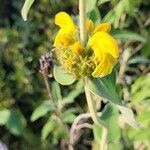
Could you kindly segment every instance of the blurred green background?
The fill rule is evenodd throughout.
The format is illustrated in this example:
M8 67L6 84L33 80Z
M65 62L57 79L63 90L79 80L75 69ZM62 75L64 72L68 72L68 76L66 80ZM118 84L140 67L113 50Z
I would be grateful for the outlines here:
M12 1L0 0L1 3L0 8L0 142L5 143L10 150L28 150L32 149L41 150L62 149L68 140L68 130L76 116L87 111L87 107L85 101L85 97L83 93L82 83L78 82L68 87L58 85L51 77L50 82L52 90L55 94L57 99L64 99L56 102L57 108L60 112L59 117L54 113L56 108L49 103L46 89L41 75L39 72L39 60L40 56L50 51L52 47L54 36L58 29L54 24L54 18L55 14L63 10L74 16L76 21L78 17L78 1L70 0L60 1L62 0L42 0L36 1L29 12L28 21L24 22L21 16L20 12L24 2L23 0L14 0ZM121 127L121 136L120 140L121 146L119 149L130 150L134 149L139 150L145 150L150 149L150 106L150 58L150 3L146 0L98 0L96 4L92 5L93 1L87 0L88 13L88 17L92 19L95 24L106 21L112 23L112 35L117 38L120 48L120 67L118 67L117 82L118 91L124 100L134 111L137 119L141 123L142 129L136 130L126 125ZM93 137L91 130L86 129L83 134L75 146L77 150L91 149L91 144L85 140L92 141Z

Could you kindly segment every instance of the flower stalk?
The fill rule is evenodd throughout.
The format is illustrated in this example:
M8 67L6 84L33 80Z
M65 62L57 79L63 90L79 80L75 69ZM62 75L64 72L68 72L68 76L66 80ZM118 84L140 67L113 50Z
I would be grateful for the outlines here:
M93 99L92 98L92 94L89 90L87 80L87 78L85 78L84 81L84 85L85 93L87 101L88 107L92 117L93 121L102 128L102 135L100 143L100 150L107 150L107 136L108 132L106 127L101 123L97 115L97 112L95 104ZM84 46L85 48L87 40L86 23L86 0L79 0L79 13L80 29L80 41L83 47Z
M80 40L83 47L87 46L86 45L87 38L86 25L86 5L85 1L87 0L79 0L79 15L80 29Z
M98 118L96 109L94 101L92 98L92 94L89 90L87 80L87 78L85 78L84 81L84 88L87 102L89 110L91 114L92 118L94 122L94 123L99 124L99 118Z
M85 78L84 81L84 86L86 98L89 110L91 114L93 120L95 124L97 124L101 129L102 127L102 131L101 140L99 144L100 146L100 150L107 150L108 148L108 143L107 139L108 133L107 127L101 122L100 121L100 120L97 114L96 107L96 106L92 97L92 93L90 92L88 87L87 78Z

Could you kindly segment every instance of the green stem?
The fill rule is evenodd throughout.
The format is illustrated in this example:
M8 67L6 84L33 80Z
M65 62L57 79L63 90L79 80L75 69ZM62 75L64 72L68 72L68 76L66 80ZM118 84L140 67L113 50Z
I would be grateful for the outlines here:
M86 0L79 0L79 15L80 29L80 39L82 46L84 46L85 48L87 39L86 26Z
M102 124L104 123L101 123L97 114L96 107L93 99L92 98L92 94L89 90L88 86L87 79L84 80L84 85L85 93L86 97L89 110L91 114L92 118L94 122L95 123L101 127L102 129L102 134L100 144L100 150L106 150L108 149L107 145L108 147L108 142L107 144L108 140L107 142L108 131L105 125Z
M94 99L93 101L91 93L89 90L87 82L87 79L84 80L84 85L85 91L87 102L93 121L102 128L102 135L100 143L100 150L107 150L107 136L108 132L106 127L101 123L97 115L96 107L94 103ZM79 0L79 13L80 29L80 39L82 46L86 46L87 39L86 24L86 0Z
M84 82L84 88L86 97L89 110L91 114L92 118L94 122L94 123L99 124L99 120L97 114L97 112L95 106L94 100L92 98L91 92L89 90L87 83L87 79L85 79Z

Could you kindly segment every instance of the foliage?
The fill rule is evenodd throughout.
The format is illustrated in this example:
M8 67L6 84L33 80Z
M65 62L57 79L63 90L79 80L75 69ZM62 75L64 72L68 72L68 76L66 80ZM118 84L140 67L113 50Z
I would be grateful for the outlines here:
M47 93L42 76L39 72L39 65L38 61L41 55L52 50L52 43L56 29L54 25L54 15L61 10L65 10L71 14L78 15L78 2L71 0L64 1L46 0L35 1L29 12L28 19L25 23L22 19L20 13L23 3L17 0L9 1L2 0L2 5L0 7L0 16L4 16L0 20L0 83L0 140L6 144L11 149L60 149L64 142L68 142L69 135L68 132L70 127L77 115L87 112L86 100L83 94L83 85L82 81L77 81L73 78L62 80L58 75L56 81L66 81L68 86L60 85L51 78L49 79L52 91L52 100L48 100ZM129 0L103 0L91 1L87 0L87 14L89 18L93 20L95 24L106 21L112 23L112 35L117 38L119 43L121 56L119 61L120 67L116 66L117 73L117 83L114 90L114 83L115 77L111 75L112 80L105 82L105 78L95 80L103 86L97 93L105 93L105 95L99 95L104 97L101 109L97 111L103 110L103 114L101 118L107 126L109 130L109 149L117 145L114 149L140 149L142 146L144 150L150 148L149 140L150 136L149 128L150 124L149 115L150 115L149 104L149 100L150 96L148 90L150 89L149 60L149 34L150 34L148 17L149 13L149 3L145 0L139 0L135 1ZM125 120L120 115L114 104L121 105L126 105L135 112L136 119L140 124L140 129L135 129L125 124ZM84 144L84 139L90 140L95 139L92 143L93 149L96 147L97 142L101 137L101 129L94 124L94 132L92 136L91 131L85 129L83 134L76 145L77 149L90 149L88 145ZM112 106L106 102L106 98L111 102ZM120 99L123 99L123 103L120 103ZM60 71L57 75L64 72ZM112 90L114 94L112 97Z

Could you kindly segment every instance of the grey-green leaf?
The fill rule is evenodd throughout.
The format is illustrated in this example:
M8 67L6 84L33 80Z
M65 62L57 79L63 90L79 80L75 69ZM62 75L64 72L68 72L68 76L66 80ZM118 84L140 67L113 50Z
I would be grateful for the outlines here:
M55 81L51 83L53 84L50 86L52 86L51 90L52 94L52 97L54 101L62 100L61 90L58 82Z
M124 117L124 119L127 123L133 127L137 128L138 127L138 123L136 121L134 117L134 115L131 109L123 105L121 99L116 91L114 81L112 81L112 75L108 75L108 76L101 78L90 78L88 81L88 85L90 90L93 94L98 95L106 99L112 104L116 106L121 112L123 117Z
M82 80L79 80L76 84L73 90L69 92L67 96L63 98L63 103L65 104L72 103L76 97L80 95L80 94L84 92L83 85L83 84Z
M94 139L96 143L100 143L99 142L101 139L102 129L99 125L95 124L93 124L93 129Z
M54 77L57 82L63 85L69 85L75 82L76 78L73 76L69 74L63 69L59 66L56 66L55 64L54 68L53 73L54 71Z
M122 116L123 120L130 125L135 128L139 128L139 125L135 119L134 116L133 112L130 108L123 106L116 105L120 111Z
M116 94L115 85L113 83L112 78L111 80L112 76L110 75L107 76L102 78L91 78L88 80L89 88L92 93L100 96L105 98L111 102L118 105L121 105L121 101L117 93Z
M102 115L100 119L102 123L103 122L104 123L108 130L108 139L109 147L111 147L111 145L116 143L119 144L120 139L121 135L121 131L119 125L119 113L116 108L109 104L107 104L105 108L102 112ZM101 134L102 130L101 127L95 124L93 127L94 136L95 142L99 143L99 142L101 139Z
M121 138L121 133L119 125L119 113L116 108L112 106L110 104L106 105L106 106L103 112L102 111L102 115L101 119L105 122L108 129L108 139L110 143L119 142L120 136Z
M54 108L52 104L51 105L50 101L46 101L44 102L34 110L31 117L31 121L33 122L37 120L39 118L45 115L49 112L53 110Z
M143 36L138 34L131 31L125 30L119 31L121 30L117 30L112 33L114 37L119 39L126 40L132 40L142 42L146 42L145 36L144 38Z
M21 14L25 22L26 20L27 22L27 16L30 8L35 0L25 0L25 2L21 11Z
M49 120L44 126L42 129L42 131L41 135L42 133L41 138L43 140L45 140L52 131L53 130L55 126L54 122Z
M99 6L107 2L112 1L110 0L99 0L98 2L98 6Z
M96 26L98 24L101 22L101 17L98 7L95 7L93 10L88 13L88 18L92 20Z
M17 136L20 136L25 134L26 130L25 126L26 128L26 121L24 117L21 113L22 112L16 111L12 111L10 116L9 117L9 118L6 124L6 128L13 134Z
M5 125L7 122L11 114L9 110L5 108L0 108L0 125Z
M62 114L63 117L63 121L66 123L72 123L76 117L73 113L70 113L70 111L66 111Z
M95 8L97 0L86 0L86 11L87 13L91 11Z

